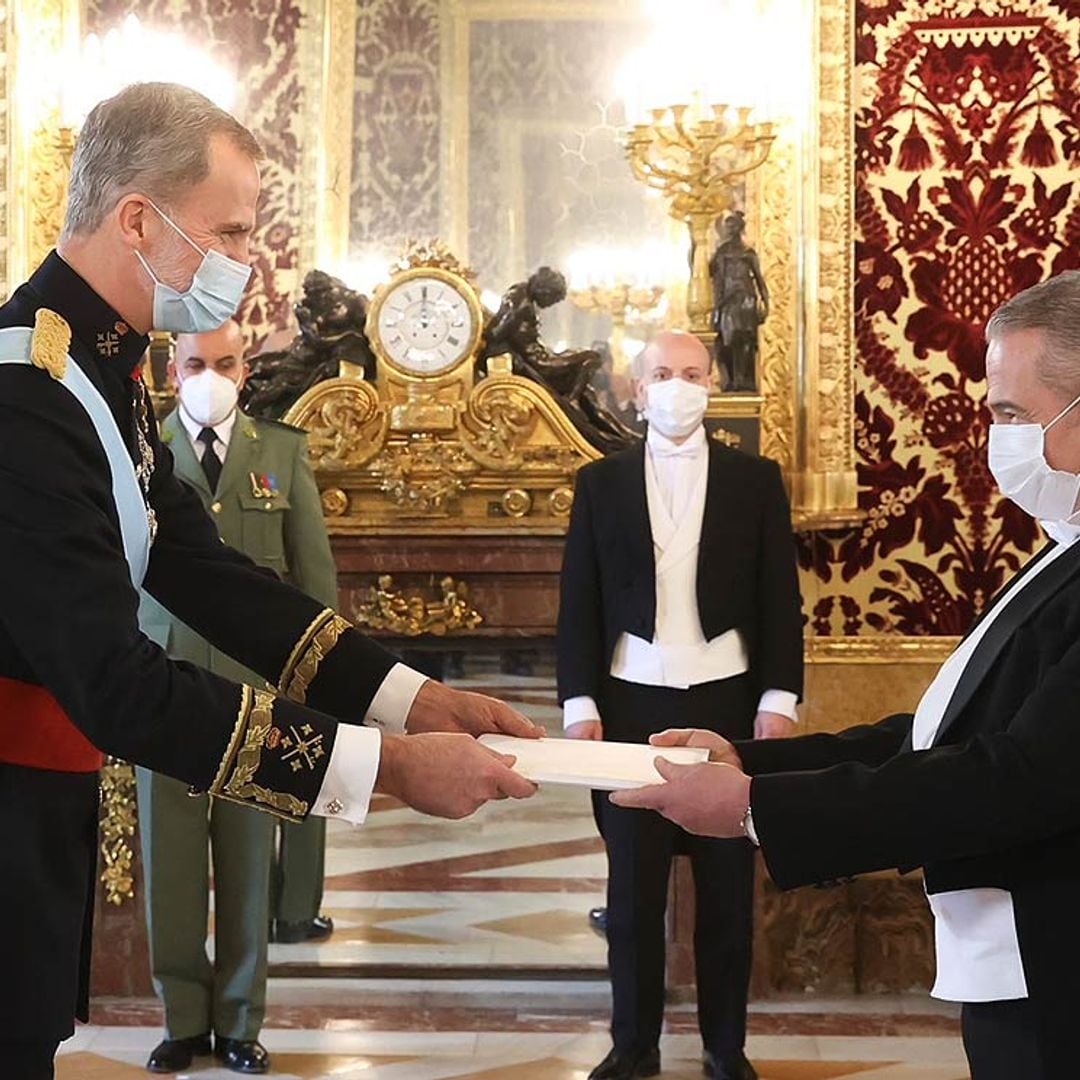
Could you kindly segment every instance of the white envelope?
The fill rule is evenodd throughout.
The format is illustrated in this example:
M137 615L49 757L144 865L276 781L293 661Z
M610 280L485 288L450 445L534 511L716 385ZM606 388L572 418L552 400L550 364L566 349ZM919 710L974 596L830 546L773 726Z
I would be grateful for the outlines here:
M680 764L691 764L707 761L709 751L705 748L662 748L645 745L577 740L561 738L528 739L485 733L478 741L493 751L516 756L515 771L535 782L565 784L609 791L635 788L664 781L653 765L658 756Z

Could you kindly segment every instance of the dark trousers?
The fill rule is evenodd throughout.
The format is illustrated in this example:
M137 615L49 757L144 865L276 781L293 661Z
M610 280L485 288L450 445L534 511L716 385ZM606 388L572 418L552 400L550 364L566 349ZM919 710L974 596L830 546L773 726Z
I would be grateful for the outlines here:
M1064 1080L1051 1076L1044 1067L1038 1043L1033 1009L1029 1000L1017 1000L964 1004L962 1008L962 1037L973 1080Z
M699 1024L705 1048L722 1058L741 1052L745 1040L747 992L750 978L754 853L747 841L695 837L653 812L613 807L605 792L595 792L594 803L608 855L607 929L613 998L612 1035L616 1050L630 1055L656 1046L663 1022L665 967L665 914L671 863L674 854L688 854L693 871L696 903L695 948ZM752 732L754 701L747 675L681 690L643 686L608 678L599 702L605 740L644 743L650 735L670 727L704 727L732 738L747 738Z
M0 847L0 925L5 929L0 948L0 1041L21 1043L64 1039L73 1031L75 1017L87 1019L92 910L96 880L98 788L98 773L70 774L0 763L0 823L6 841ZM8 1077L0 1060L0 1077Z
M45 1041L32 1041L0 1040L0 1074L9 1080L52 1080L54 1073L53 1062L58 1045L57 1040Z

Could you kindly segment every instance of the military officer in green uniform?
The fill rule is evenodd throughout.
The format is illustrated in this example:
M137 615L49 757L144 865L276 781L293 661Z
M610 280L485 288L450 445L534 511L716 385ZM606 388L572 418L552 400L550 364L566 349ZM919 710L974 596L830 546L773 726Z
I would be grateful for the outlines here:
M276 827L271 818L241 805L188 796L186 785L167 776L138 769L140 821L147 878L147 910L154 983L165 1007L167 1038L151 1055L147 1066L154 1072L172 1072L178 1064L175 1042L209 1030L235 1043L228 1063L236 1072L264 1072L269 1058L257 1039L265 1012L268 921L275 921L280 937L295 940L327 937L333 924L319 916L324 874L325 818L311 816L301 824L281 823L279 859L272 858ZM162 424L162 440L173 452L176 474L193 486L214 520L222 539L328 607L336 603L336 574L303 432L284 424L250 418L237 409L237 398L247 374L242 331L233 319L213 332L178 335L170 373L180 401ZM173 656L235 681L259 685L260 677L218 650L147 595L139 612L145 633ZM212 966L207 958L208 842L213 854L215 890L215 958Z

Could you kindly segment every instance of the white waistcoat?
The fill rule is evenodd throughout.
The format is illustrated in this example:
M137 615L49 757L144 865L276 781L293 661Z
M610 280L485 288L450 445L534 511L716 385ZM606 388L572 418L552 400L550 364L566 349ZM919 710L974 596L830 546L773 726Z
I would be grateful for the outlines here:
M609 674L624 681L683 689L706 682L721 680L747 671L748 663L745 644L738 630L731 630L710 641L704 639L697 600L697 568L708 483L708 460L706 454L700 474L684 512L674 521L665 503L650 451L645 451L646 489L650 524L656 564L656 618L653 642L625 633L617 641Z

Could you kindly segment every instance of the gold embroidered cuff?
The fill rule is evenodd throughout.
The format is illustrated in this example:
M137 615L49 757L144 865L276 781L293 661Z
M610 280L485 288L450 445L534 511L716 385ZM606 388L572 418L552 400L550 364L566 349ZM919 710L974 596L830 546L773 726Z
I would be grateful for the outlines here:
M301 704L306 701L307 693L321 663L337 644L342 634L350 628L350 624L330 609L325 609L310 625L293 650L278 682L278 691L290 700Z
M259 781L264 749L272 742L274 693L244 686L239 717L228 748L210 790L215 797L243 803L257 803L276 814L291 820L301 820L309 811L309 803L288 792L272 790Z

